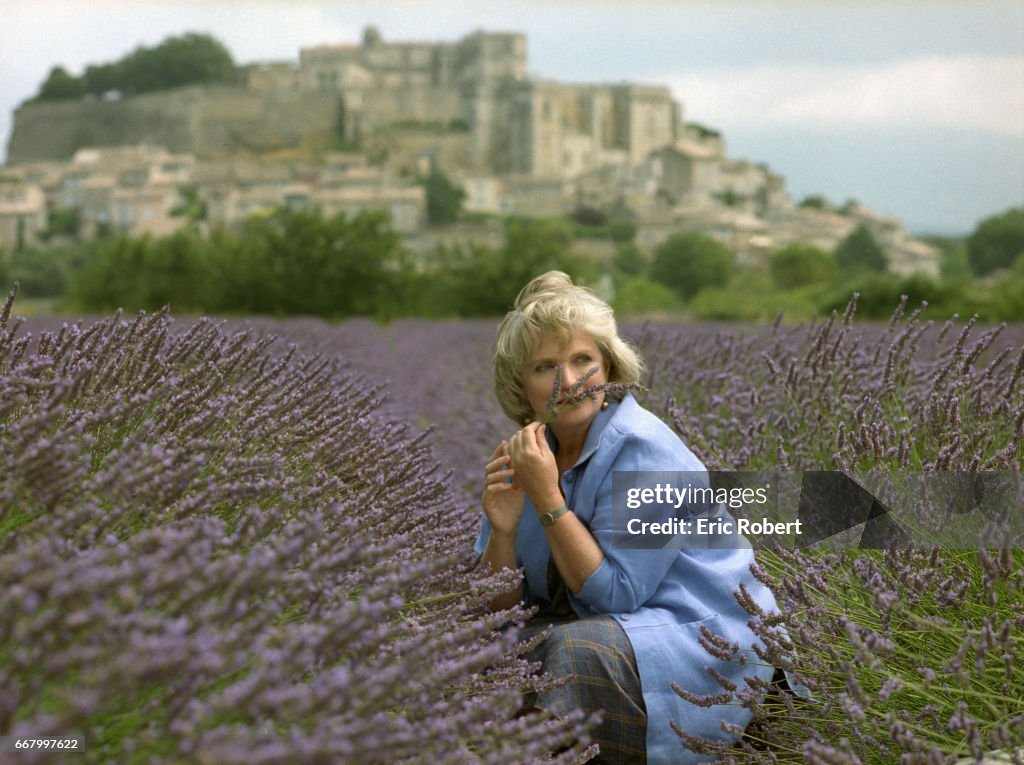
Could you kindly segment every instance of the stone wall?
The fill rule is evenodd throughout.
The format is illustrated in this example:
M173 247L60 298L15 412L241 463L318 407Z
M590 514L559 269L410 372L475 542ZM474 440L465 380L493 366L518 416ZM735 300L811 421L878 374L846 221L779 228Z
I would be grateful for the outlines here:
M14 127L8 148L8 163L15 164L36 161L68 159L80 147L146 144L163 146L174 152L187 152L206 158L240 151L262 152L299 145L303 140L334 131L338 118L338 101L335 95L281 90L253 92L244 88L192 86L114 101L66 101L23 105L15 113Z
M190 151L193 147L191 117L195 102L201 95L200 88L187 88L116 101L63 101L23 105L15 111L13 130L8 147L7 160L10 164L50 160L67 160L79 148L87 146L110 146L145 143L162 145L173 151Z

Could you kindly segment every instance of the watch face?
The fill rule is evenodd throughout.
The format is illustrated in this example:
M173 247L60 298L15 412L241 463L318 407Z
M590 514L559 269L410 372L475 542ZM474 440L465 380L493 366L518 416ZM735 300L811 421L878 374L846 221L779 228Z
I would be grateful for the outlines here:
M553 511L545 512L538 517L543 526L550 526L554 524L556 520L569 511L568 508L564 506Z

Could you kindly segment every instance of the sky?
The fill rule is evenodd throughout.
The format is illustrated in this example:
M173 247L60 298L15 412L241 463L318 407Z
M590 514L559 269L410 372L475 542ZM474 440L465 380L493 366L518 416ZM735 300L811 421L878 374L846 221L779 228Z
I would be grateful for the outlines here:
M684 117L722 132L729 157L763 163L782 176L794 201L820 194L837 205L853 199L876 211L896 218L913 233L967 234L984 218L1024 204L1024 4L1017 0L615 0L471 0L0 0L0 162L5 158L15 107L36 92L52 67L60 64L77 76L88 65L116 60L139 46L154 46L169 36L191 31L209 33L226 45L238 63L296 60L300 47L360 42L364 27L374 24L385 40L456 40L476 30L525 32L530 77L587 84L626 81L668 85L683 106Z

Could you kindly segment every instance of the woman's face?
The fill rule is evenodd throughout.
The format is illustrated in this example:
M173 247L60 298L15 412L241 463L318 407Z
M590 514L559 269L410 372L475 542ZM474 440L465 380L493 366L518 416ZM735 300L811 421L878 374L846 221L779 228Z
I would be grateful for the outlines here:
M543 417L553 389L556 363L562 367L562 391L564 392L596 365L599 369L583 383L584 387L605 384L610 364L603 357L596 343L588 332L578 330L568 345L563 345L557 338L547 338L535 349L525 373L524 385L528 400L536 418ZM552 423L557 427L587 424L600 408L605 396L602 391L593 399L589 398L558 416Z

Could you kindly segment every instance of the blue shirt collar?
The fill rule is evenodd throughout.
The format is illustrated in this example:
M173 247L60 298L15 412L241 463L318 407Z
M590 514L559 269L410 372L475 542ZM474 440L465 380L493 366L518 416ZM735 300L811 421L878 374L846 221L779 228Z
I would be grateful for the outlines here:
M586 461L598 448L604 429L621 406L625 404L627 408L637 406L632 394L627 393L622 401L608 400L608 407L604 409L599 409L591 423L580 455L572 467L576 467ZM550 427L544 432L552 451L556 451L557 441Z

